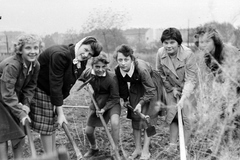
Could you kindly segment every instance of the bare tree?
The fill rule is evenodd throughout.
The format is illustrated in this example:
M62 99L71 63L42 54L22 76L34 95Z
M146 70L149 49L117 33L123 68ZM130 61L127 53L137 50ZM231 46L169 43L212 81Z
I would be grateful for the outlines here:
M114 46L116 47L118 39L117 35L118 35L119 30L120 30L125 26L126 26L130 19L127 12L124 12L113 10L110 8L106 9L108 10L100 10L94 9L94 12L90 13L90 16L84 26L83 24L82 30L85 32L90 32L95 30L100 31L104 41L104 46L107 53L109 53L109 45L110 41L108 37L110 37L107 35L111 35L111 37L113 37L114 42Z

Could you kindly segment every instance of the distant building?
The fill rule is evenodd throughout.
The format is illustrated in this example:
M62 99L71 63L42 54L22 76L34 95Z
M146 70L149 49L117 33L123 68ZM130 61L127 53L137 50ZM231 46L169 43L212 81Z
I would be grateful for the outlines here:
M131 28L133 29L128 29L123 31L123 34L126 38L129 44L133 44L140 43L145 41L145 36L148 29L149 28Z
M7 53L7 51L12 52L14 51L14 45L16 42L19 35L23 33L24 32L14 31L9 31L7 32L0 32L0 53ZM7 48L8 45L8 50Z
M157 41L160 41L161 36L163 31L163 29L155 29L149 28L151 29L148 29L145 35L145 42L148 44L150 44Z
M6 37L4 33L2 32L0 32L0 53L6 53L7 52L6 41Z
M123 31L123 33L127 40L130 44L133 43L146 42L144 43L149 44L153 42L160 41L160 40L162 33L165 29L161 29L145 28L134 28L132 29L128 29ZM192 29L179 29L182 35L183 42L188 43L192 43L193 41L193 35L194 29L190 28Z

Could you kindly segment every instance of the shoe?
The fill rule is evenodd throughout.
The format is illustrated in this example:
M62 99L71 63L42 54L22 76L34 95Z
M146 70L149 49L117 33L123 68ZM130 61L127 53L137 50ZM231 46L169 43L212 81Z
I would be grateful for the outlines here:
M128 157L129 160L133 160L139 156L141 155L141 151L140 153L136 153L132 154Z
M97 154L99 151L99 149L89 149L87 153L84 154L84 158L88 158L93 156Z
M149 154L145 155L141 155L140 160L149 160L151 156L150 152Z

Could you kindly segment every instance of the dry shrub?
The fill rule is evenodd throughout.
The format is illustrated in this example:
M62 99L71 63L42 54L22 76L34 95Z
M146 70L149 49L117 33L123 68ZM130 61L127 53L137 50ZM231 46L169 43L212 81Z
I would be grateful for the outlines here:
M197 103L191 107L191 113L190 118L192 122L192 133L188 148L189 159L194 160L207 160L205 159L214 160L212 159L224 160L229 159L234 160L240 158L239 152L240 150L240 121L239 96L237 95L236 88L240 79L240 71L238 61L240 55L234 55L227 59L226 64L219 66L223 71L221 75L214 76L210 71L205 64L202 52L196 51L198 74L198 84L195 93ZM167 146L169 135L168 127L160 125L156 127L158 133L153 138L150 149L152 154L151 159L179 159L179 154L165 155L164 151ZM121 129L124 134L121 134L121 143L124 149L128 154L132 152L134 148L133 138L129 130L130 124L126 124L125 116L121 116L122 125ZM155 68L156 53L146 54L135 53L136 57L144 60L150 63L153 68ZM113 69L116 64L115 60L112 59L112 55L110 55L110 68Z
M191 159L197 160L208 159L217 159L221 160L232 159L239 159L239 151L240 147L239 138L240 134L239 121L239 96L237 95L236 88L239 84L238 85L239 73L239 64L238 60L240 56L232 54L231 58L227 59L226 64L219 66L223 71L221 75L214 76L208 69L203 61L203 53L197 50L196 54L197 58L198 74L198 79L199 81L197 90L196 88L197 105L196 109L193 114L195 118L193 122L193 131L190 144L189 145L189 152L191 155Z

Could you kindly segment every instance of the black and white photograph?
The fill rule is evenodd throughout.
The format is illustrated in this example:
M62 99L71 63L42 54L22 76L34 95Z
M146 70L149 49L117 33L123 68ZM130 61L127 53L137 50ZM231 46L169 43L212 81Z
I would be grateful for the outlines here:
M89 1L79 0L0 0L0 160L240 160L240 0L174 0L93 0Z

